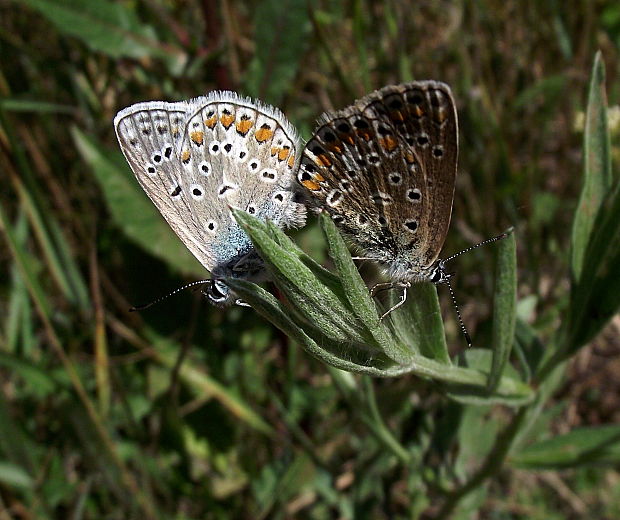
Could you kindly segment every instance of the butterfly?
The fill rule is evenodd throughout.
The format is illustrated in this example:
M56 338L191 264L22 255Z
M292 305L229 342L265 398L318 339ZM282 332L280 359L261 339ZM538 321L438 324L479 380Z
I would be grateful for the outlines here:
M139 184L183 243L205 268L211 272L211 279L206 281L204 293L211 303L222 307L237 300L223 279L228 277L259 281L266 277L263 262L255 251L249 238L232 216L230 208L241 209L263 220L270 220L282 228L304 226L306 210L296 194L295 177L301 154L301 142L296 130L278 109L228 91L214 91L203 97L172 103L157 101L137 103L120 111L113 121L120 146Z
M382 318L405 302L408 287L417 282L448 283L450 276L445 270L445 263L464 251L444 260L438 260L450 225L457 169L458 149L458 118L450 87L442 82L429 80L386 86L357 101L345 109L325 115L320 119L317 128L305 147L297 179L311 203L327 212L343 233L364 255L358 258L376 261L385 267L392 282L374 288L400 287L404 290L400 302L386 312Z

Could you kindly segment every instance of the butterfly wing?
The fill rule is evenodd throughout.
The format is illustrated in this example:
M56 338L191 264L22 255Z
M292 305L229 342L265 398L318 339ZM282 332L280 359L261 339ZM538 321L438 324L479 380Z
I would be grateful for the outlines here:
M456 113L449 86L432 80L382 88L358 101L353 105L334 114L324 116L312 139L306 145L298 180L316 204L327 210L346 235L370 257L388 264L396 278L423 278L440 253L449 227L454 189L458 148Z
M264 220L269 219L281 227L298 226L304 224L305 210L294 198L294 175L301 146L297 133L279 110L256 101L243 98L232 92L212 92L208 96L177 103L154 102L138 103L119 112L114 122L119 143L139 183L183 243L214 276L246 276L262 267L255 255L250 241L231 215L230 207L240 208Z

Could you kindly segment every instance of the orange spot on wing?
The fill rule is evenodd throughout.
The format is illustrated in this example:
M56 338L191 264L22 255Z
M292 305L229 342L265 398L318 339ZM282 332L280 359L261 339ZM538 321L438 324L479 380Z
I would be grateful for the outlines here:
M250 120L246 120L242 119L241 121L237 122L236 126L236 130L242 135L245 136L252 127L254 123L254 122Z
M396 140L391 136L386 136L386 137L379 140L380 145L386 150L390 152L397 148L398 144Z
M274 132L268 126L264 126L262 127L256 131L255 136L256 140L260 143L264 142L271 138L273 136Z
M317 156L317 164L320 166L331 167L333 163L332 162L330 158L325 154L321 154Z
M194 131L190 133L190 138L195 144L199 146L203 144L204 136L204 132L200 131Z
M419 105L415 105L413 109L414 115L417 117L421 117L424 115L424 111Z
M224 114L220 117L220 121L225 128L228 129L234 121L235 117L231 114Z
M188 150L183 150L181 154L181 158L182 162L187 163L189 160L191 156L190 151Z
M398 110L394 110L396 111L391 111L389 115L392 120L395 121L401 122L405 120L404 116L402 112Z
M278 153L278 160L283 161L289 156L290 152L290 148L288 147L284 147L280 149Z
M371 137L371 135L369 131L364 129L358 129L356 133L357 133L358 136L362 138L366 141L370 141Z
M331 152L341 155L339 154L342 154L342 149L340 145L342 143L334 143L327 145L327 147Z
M447 110L446 110L442 107L440 107L437 111L434 118L438 123L442 124L447 118Z
M314 174L313 179L319 183L324 181L326 179L318 172Z
M205 124L208 128L213 129L217 123L217 115L213 115L213 116L209 118L204 121Z
M311 180L306 180L301 182L302 185L308 189L312 191L316 191L320 190L320 185L317 183Z
M405 155L406 162L409 164L412 164L416 162L414 154L410 151L407 151Z
M288 162L288 166L292 168L294 166L295 162L295 154L293 153L292 152L289 156Z
M348 143L348 144L353 146L355 141L354 140L353 136L350 134L346 134L340 137L344 138L342 139Z

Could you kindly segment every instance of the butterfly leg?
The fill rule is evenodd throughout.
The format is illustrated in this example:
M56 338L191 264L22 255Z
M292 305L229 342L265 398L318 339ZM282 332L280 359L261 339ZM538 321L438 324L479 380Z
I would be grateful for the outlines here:
M377 259L375 258L370 257L352 256L352 260L362 260L360 261L366 260L373 261L377 261Z
M370 291L370 295L373 299L379 292L391 289L398 285L393 282L386 282L384 283L378 283L373 286Z
M380 318L381 321L392 312L404 304L406 300L407 296L407 289L412 285L408 282L388 282L384 283L379 283L372 287L370 294L372 298L378 293L385 290L389 290L395 288L402 288L403 292L398 302L384 313Z
M394 282L393 287L402 287L403 291L399 301L389 309L380 317L380 322L385 318L392 312L404 304L407 298L407 291L410 286L410 284L406 282L400 282L395 284Z

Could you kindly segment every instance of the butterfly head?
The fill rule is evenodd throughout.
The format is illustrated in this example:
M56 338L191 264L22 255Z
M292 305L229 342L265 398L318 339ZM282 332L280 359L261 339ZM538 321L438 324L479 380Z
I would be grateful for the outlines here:
M397 256L394 258L386 258L379 260L381 264L385 266L385 270L390 279L402 282L416 283L429 282L436 285L448 283L452 275L446 271L445 260L437 260L427 265L420 265L419 258L410 259L406 260L401 257Z
M207 282L202 292L209 302L218 307L226 307L234 303L236 299L236 297L228 286L220 279L209 279Z
M452 276L452 274L446 272L445 268L445 264L443 260L439 260L431 268L428 279L432 283L436 285L443 284L447 284Z

